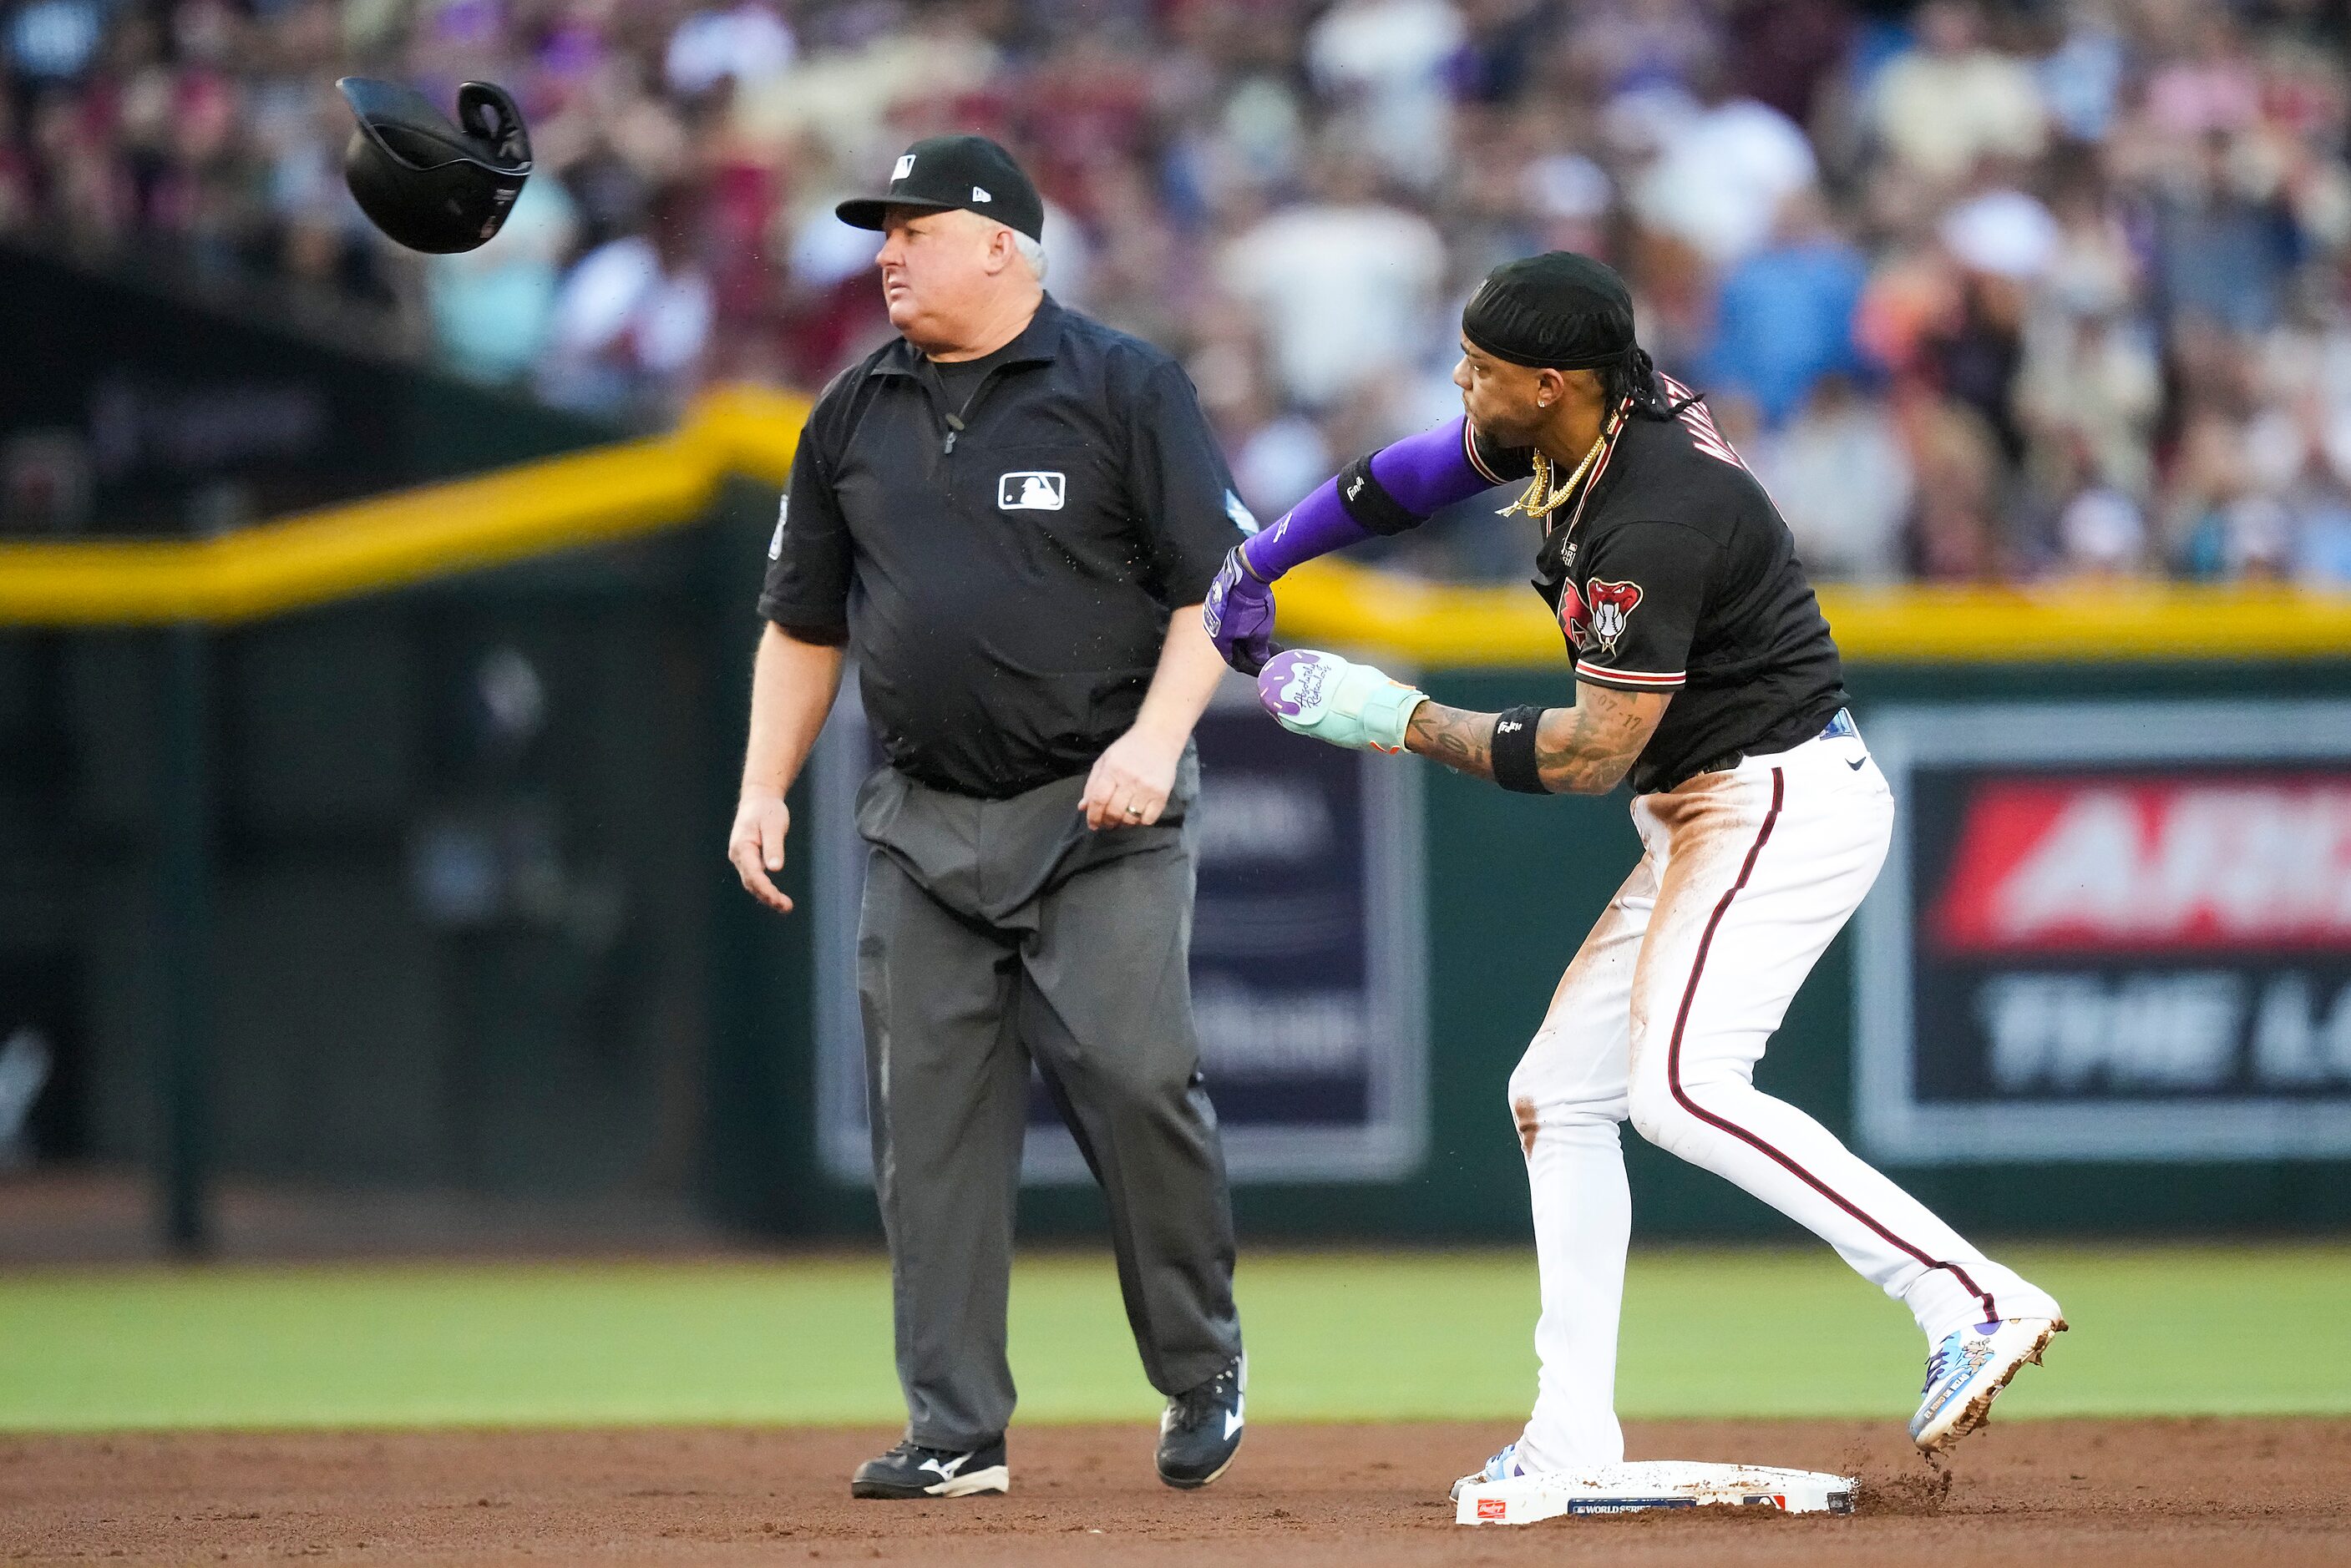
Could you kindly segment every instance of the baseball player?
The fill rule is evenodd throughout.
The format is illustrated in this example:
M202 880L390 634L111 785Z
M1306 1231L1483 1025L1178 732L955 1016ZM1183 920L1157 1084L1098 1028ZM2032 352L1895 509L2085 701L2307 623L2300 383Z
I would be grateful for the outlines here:
M1624 1452L1612 1397L1630 1207L1617 1124L1741 1187L1811 1230L1913 1314L1928 1342L1926 1387L1908 1429L1921 1452L1937 1456L1981 1423L1996 1393L2065 1325L2055 1300L1977 1249L1802 1111L1753 1087L1752 1071L1798 987L1870 887L1887 851L1895 803L1846 710L1838 655L1782 518L1696 396L1656 369L1635 341L1630 295L1613 270L1573 253L1548 253L1496 268L1465 307L1457 369L1466 416L1361 459L1229 556L1203 607L1211 635L1234 667L1258 674L1260 701L1288 730L1343 746L1414 752L1519 793L1604 793L1629 777L1644 854L1571 962L1508 1088L1531 1189L1541 1293L1538 1398L1522 1435L1462 1483L1615 1464ZM1541 524L1537 581L1574 659L1574 705L1483 713L1448 708L1366 666L1322 651L1272 652L1272 583L1301 560L1416 524L1443 506L1520 478L1532 482L1514 507Z

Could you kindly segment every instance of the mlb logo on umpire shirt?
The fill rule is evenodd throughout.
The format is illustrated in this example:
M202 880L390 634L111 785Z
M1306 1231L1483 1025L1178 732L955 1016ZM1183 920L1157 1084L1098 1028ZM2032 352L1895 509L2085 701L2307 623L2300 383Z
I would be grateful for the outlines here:
M1006 511L1061 511L1065 505L1066 482L1063 472L1046 471L1020 471L1003 473L999 478L998 507Z

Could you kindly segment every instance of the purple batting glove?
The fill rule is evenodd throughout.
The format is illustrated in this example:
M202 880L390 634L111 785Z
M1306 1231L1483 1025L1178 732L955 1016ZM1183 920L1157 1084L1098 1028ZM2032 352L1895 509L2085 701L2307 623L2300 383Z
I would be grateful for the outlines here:
M1275 607L1270 587L1253 574L1244 563L1239 545L1230 550L1207 592L1203 609L1204 626L1219 653L1229 666L1244 674L1256 675L1271 657Z

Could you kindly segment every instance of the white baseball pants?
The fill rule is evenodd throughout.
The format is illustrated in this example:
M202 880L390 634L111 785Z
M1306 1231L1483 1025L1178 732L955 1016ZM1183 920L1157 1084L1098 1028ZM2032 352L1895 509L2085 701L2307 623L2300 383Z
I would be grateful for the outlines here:
M1520 1463L1539 1470L1614 1463L1624 1456L1613 1397L1630 1203L1617 1124L1628 1118L1649 1141L1741 1187L1826 1240L1853 1268L1909 1308L1932 1344L1958 1327L1991 1317L2057 1316L2052 1298L1994 1262L1801 1110L1754 1089L1751 1074L1797 989L1872 884L1888 849L1895 808L1889 787L1856 736L1817 739L1635 800L1631 810L1646 850L1562 976L1547 1015L1510 1082L1510 1100L1528 1163L1541 1289L1538 1403L1520 1441Z

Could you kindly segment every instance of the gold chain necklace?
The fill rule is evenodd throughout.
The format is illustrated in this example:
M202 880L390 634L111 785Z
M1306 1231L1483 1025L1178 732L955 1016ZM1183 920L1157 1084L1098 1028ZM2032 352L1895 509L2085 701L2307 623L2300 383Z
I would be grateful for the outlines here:
M1511 505L1502 510L1501 516L1522 513L1541 521L1569 500L1605 448L1624 419L1621 410L1604 430L1564 483L1554 490L1550 487L1552 466L1550 460L1538 449L1533 455L1533 479L1527 490Z

